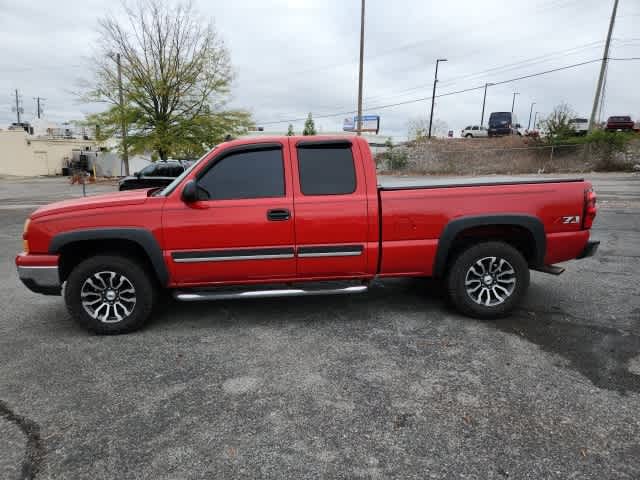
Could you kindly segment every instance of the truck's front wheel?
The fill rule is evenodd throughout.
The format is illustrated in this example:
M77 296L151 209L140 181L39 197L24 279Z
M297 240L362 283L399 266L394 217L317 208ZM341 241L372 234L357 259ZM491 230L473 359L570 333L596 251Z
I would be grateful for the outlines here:
M450 297L455 307L462 313L469 316L485 319L497 318L507 315L519 302L528 288L530 276L527 262L521 253L513 247L503 242L487 242L472 246L460 253L455 259L450 267L447 279L447 285Z
M65 300L68 310L74 319L83 326L98 334L116 334L130 332L141 327L151 314L155 299L154 285L142 266L128 258L109 255L101 255L86 259L75 267L67 279L65 291Z

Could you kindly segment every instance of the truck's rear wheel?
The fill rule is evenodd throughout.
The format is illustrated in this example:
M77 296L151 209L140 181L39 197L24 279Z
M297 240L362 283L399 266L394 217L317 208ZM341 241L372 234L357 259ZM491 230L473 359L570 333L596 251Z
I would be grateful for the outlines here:
M100 334L116 334L134 331L142 326L151 314L155 300L154 285L143 267L131 259L118 256L102 255L86 259L75 267L67 279L65 291L65 301L69 312L76 321L93 332Z
M447 279L447 286L450 297L455 307L463 314L477 318L486 319L497 318L507 315L519 302L528 288L530 276L527 262L521 253L513 247L503 242L487 242L472 246L459 254L455 259L450 267Z

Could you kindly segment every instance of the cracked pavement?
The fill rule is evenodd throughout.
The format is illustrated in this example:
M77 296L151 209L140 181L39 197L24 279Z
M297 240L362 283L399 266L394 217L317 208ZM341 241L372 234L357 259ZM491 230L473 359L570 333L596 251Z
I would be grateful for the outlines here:
M627 174L588 175L595 185L600 206L592 236L603 241L596 257L566 264L567 272L558 277L532 272L532 285L525 302L510 318L487 323L458 316L441 299L438 286L427 280L392 280L376 283L368 293L355 296L318 297L183 304L167 301L148 328L134 334L114 337L92 336L72 323L60 298L34 295L19 283L12 259L21 247L22 223L36 204L80 194L80 187L66 185L63 179L0 179L0 289L3 306L0 323L0 478L85 479L313 478L640 479L640 176ZM113 190L111 185L88 185L88 192ZM23 428L13 417L25 420L31 428Z

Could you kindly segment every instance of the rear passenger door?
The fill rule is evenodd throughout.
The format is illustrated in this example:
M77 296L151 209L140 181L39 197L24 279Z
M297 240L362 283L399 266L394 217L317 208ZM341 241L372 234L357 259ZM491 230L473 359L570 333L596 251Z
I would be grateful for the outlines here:
M366 275L367 205L366 187L361 157L358 150L352 146L351 141L310 141L300 140L291 144L292 167L294 178L294 192L295 228L297 259L297 274L299 278L315 278Z

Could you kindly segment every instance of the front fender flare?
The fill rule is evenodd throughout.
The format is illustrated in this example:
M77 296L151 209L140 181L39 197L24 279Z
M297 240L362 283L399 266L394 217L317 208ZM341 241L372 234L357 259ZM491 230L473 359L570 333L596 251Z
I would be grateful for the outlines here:
M98 240L128 240L133 242L140 246L146 253L161 285L166 286L169 281L169 275L168 270L163 258L162 251L156 239L149 230L141 228L98 228L94 229L77 230L60 233L54 236L51 241L48 249L50 254L59 254L62 248L68 244L81 241Z

